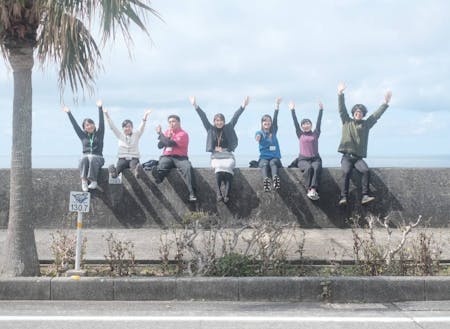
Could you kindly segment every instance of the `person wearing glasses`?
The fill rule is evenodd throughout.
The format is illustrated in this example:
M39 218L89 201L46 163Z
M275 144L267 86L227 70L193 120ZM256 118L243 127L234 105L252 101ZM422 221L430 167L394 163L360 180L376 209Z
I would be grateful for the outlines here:
M338 86L338 98L339 112L342 123L342 135L340 144L338 148L338 152L342 153L341 166L344 173L344 182L341 191L339 205L343 206L347 205L350 179L354 167L362 176L362 196L361 203L363 205L375 200L375 197L370 195L369 185L370 175L369 168L364 159L367 155L368 138L370 129L376 124L378 120L388 108L392 95L392 91L387 91L384 97L384 103L371 115L366 119L363 118L367 115L367 108L362 104L358 104L354 105L351 111L352 117L349 116L345 104L344 92L346 85L341 82Z

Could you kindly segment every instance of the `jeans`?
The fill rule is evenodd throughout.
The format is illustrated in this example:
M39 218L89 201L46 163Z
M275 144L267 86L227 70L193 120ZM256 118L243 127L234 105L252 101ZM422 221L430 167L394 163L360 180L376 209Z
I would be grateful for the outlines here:
M261 169L261 173L263 177L263 178L270 177L278 176L278 168L281 168L282 166L280 159L276 158L273 158L269 160L265 159L260 159L259 162L259 168Z
M354 168L361 173L362 177L361 186L362 184L362 195L369 195L369 183L370 175L369 168L365 161L361 158L353 156L346 154L344 154L341 160L341 167L344 173L344 184L343 188L341 192L341 196L348 197L349 187L350 180L353 168Z

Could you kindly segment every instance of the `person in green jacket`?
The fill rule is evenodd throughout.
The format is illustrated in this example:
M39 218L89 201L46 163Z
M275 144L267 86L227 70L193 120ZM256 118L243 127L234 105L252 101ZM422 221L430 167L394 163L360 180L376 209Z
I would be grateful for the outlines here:
M370 176L368 164L363 160L367 155L367 150L369 131L386 110L391 99L392 95L392 91L387 91L384 97L384 103L379 107L377 111L364 120L367 113L367 108L362 104L358 104L354 105L351 111L353 118L350 117L346 109L344 96L345 84L341 82L338 86L338 96L339 112L342 123L342 136L338 151L343 154L341 161L341 167L344 173L344 184L341 193L339 204L343 206L347 204L349 188L349 184L353 167L362 174L362 195L361 204L366 204L376 199L369 194L369 182Z

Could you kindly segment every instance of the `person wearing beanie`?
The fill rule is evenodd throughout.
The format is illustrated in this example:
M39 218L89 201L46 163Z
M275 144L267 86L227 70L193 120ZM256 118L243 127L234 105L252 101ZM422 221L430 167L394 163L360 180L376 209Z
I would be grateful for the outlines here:
M104 114L111 129L118 140L118 158L116 166L112 165L109 166L108 170L112 178L116 178L122 171L128 168L132 171L136 178L139 178L143 172L143 168L139 161L140 156L139 149L139 141L144 131L146 122L148 117L152 111L147 109L144 114L140 125L137 131L133 131L133 124L131 120L127 119L122 122L122 132L117 128L113 122L106 108L103 108Z
M318 151L318 142L320 134L322 116L323 112L323 104L319 101L319 112L316 124L316 128L312 131L312 123L310 119L302 119L300 125L299 125L295 111L295 104L292 100L289 104L296 131L296 134L299 139L299 153L297 165L303 173L305 185L307 189L307 197L312 200L318 200L319 196L318 192L322 168L322 160Z
M198 114L207 132L206 151L211 153L211 166L215 169L216 185L216 198L218 202L222 201L225 203L229 202L232 181L234 173L235 164L235 160L233 152L236 148L238 144L238 138L234 128L237 123L240 116L244 111L249 102L249 96L245 98L242 104L229 122L225 124L225 118L223 114L219 113L214 116L213 125L209 122L205 113L197 104L194 96L189 97L191 103ZM220 189L224 184L224 190Z
M255 135L255 138L259 145L259 150L260 154L258 163L263 179L264 191L269 192L273 185L273 189L278 190L281 184L279 175L278 174L278 169L282 167L281 160L281 154L277 137L277 132L278 128L277 124L277 120L281 98L277 96L275 104L275 108L273 118L269 115L264 115L261 120L261 130L257 131Z
M341 166L344 173L344 182L341 190L341 194L339 204L343 206L347 204L351 174L354 167L362 176L362 195L361 204L366 204L376 199L370 193L369 186L370 174L368 165L364 160L367 155L367 151L369 131L376 123L388 107L392 96L392 92L388 90L384 96L384 103L371 115L366 119L364 119L367 113L367 108L361 104L354 105L351 111L353 118L350 117L345 106L344 91L347 88L343 82L338 85L338 96L339 112L342 123L342 135L340 144L338 148L338 152L342 153Z

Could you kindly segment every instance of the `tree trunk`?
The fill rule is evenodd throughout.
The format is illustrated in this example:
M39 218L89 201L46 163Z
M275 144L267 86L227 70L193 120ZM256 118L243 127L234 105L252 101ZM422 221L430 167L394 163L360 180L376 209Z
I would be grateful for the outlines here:
M33 57L33 48L30 44L7 49L7 56L13 70L14 84L13 119L10 182L10 192L9 221L2 263L1 275L10 277L19 276L34 276L39 275L39 264L34 233L34 220L32 215L33 201L31 161L32 129L32 79Z

